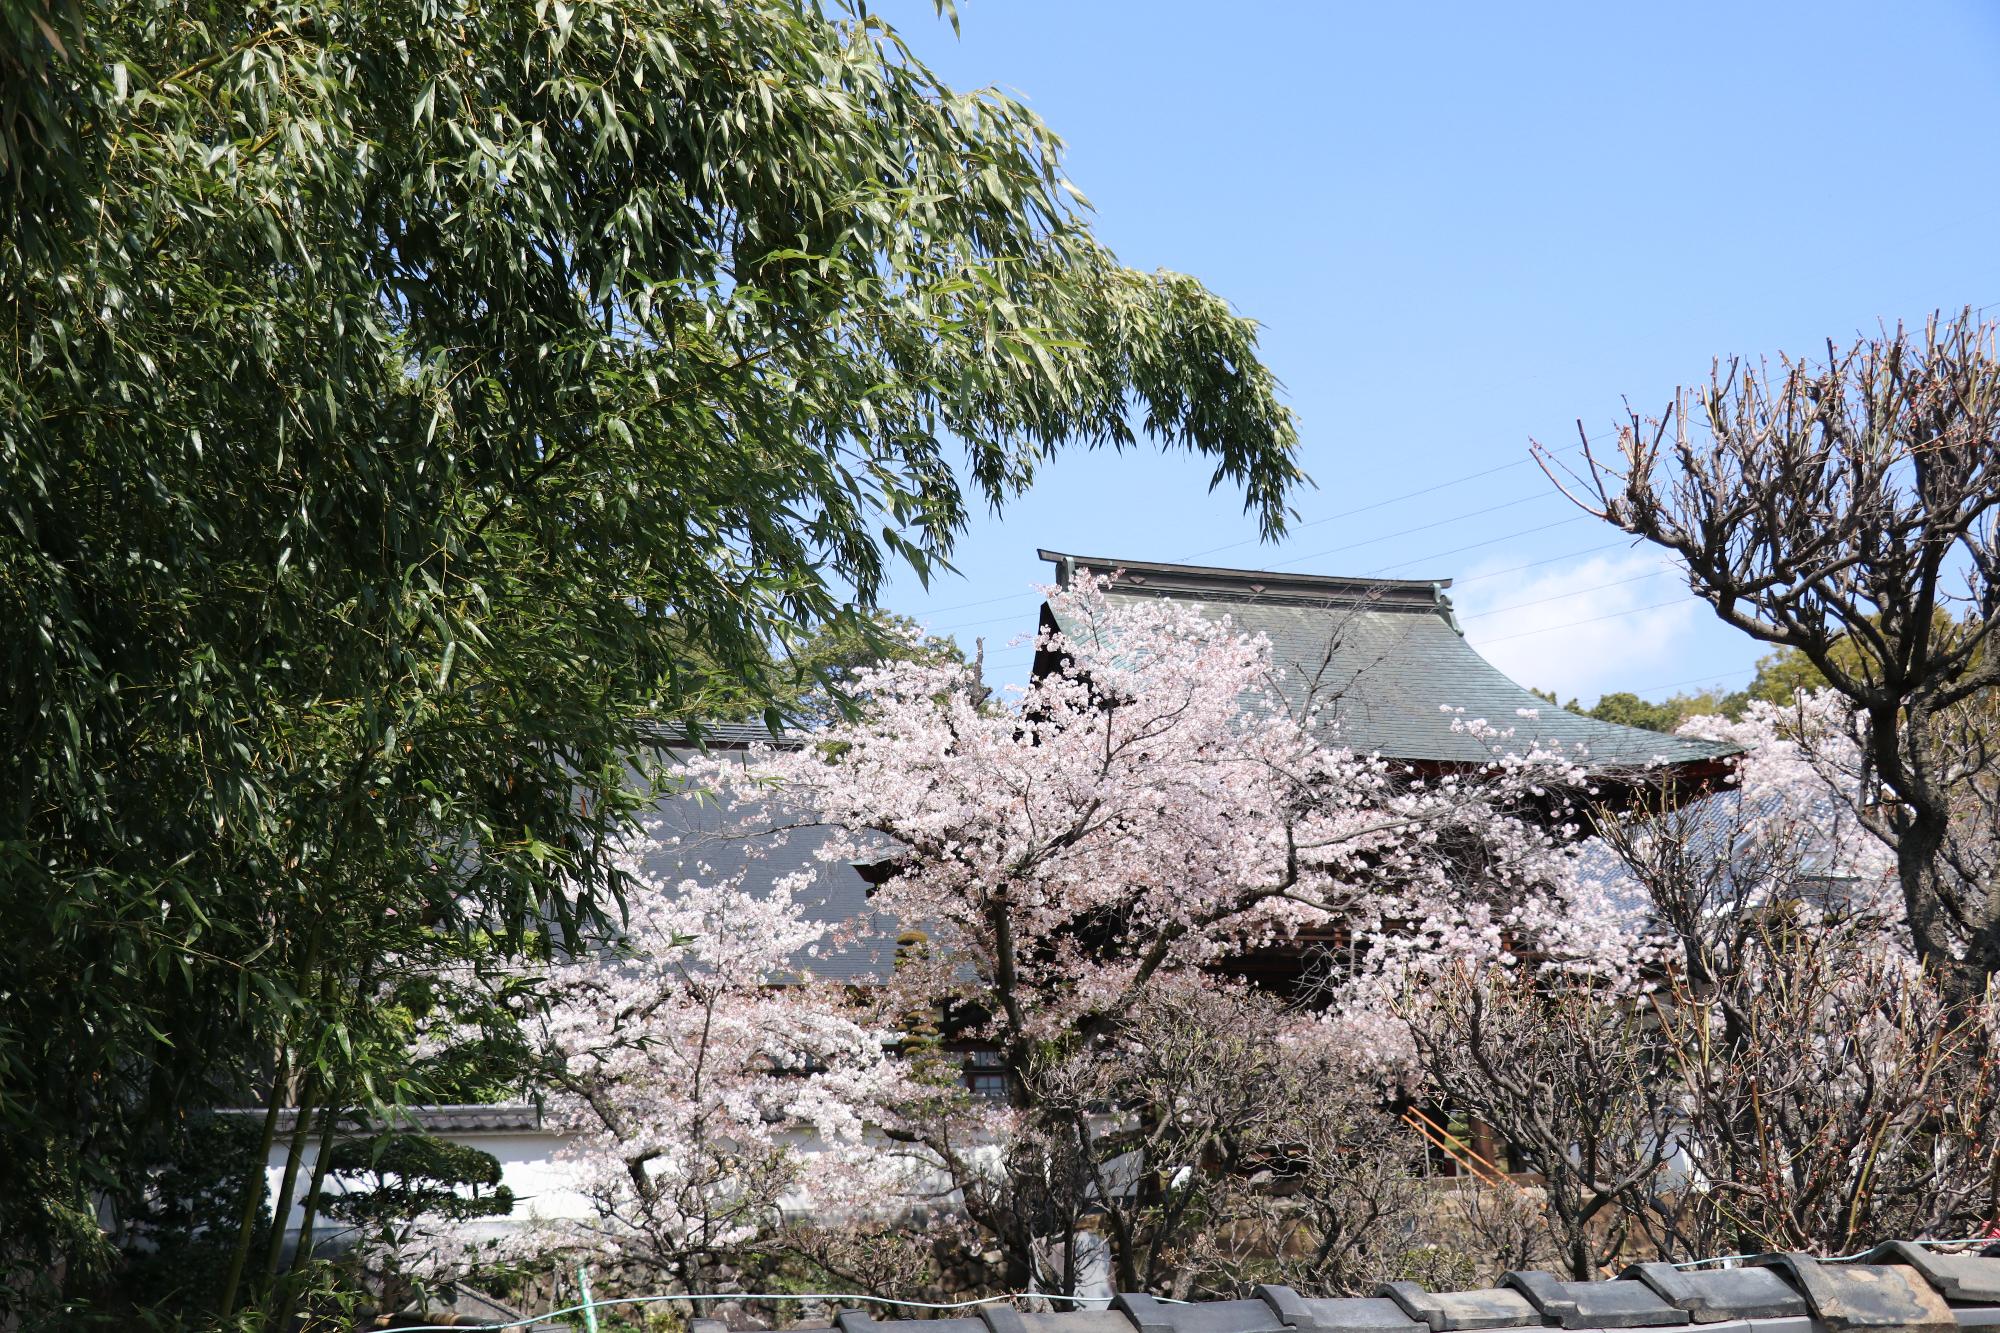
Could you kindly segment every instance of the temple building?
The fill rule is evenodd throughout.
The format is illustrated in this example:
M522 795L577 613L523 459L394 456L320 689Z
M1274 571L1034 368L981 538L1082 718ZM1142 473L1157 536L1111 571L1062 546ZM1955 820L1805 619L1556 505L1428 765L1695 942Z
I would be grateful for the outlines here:
M1430 772L1474 768L1494 757L1487 743L1452 726L1458 716L1513 729L1508 748L1548 747L1581 757L1607 804L1643 794L1651 801L1680 801L1708 791L1726 774L1733 751L1726 746L1604 722L1563 710L1506 677L1468 644L1454 617L1446 581L1382 581L1079 556L1043 550L1061 587L1086 570L1113 577L1107 596L1113 601L1163 597L1190 602L1248 632L1267 635L1293 705L1303 705L1310 690L1322 707L1317 719L1327 742L1398 759ZM894 966L902 925L872 910L869 891L890 863L859 865L815 856L830 835L825 830L797 830L779 851L758 853L741 835L759 822L755 810L723 811L709 801L669 799L656 810L659 822L642 861L647 872L666 884L696 873L740 875L752 891L806 869L813 881L802 897L811 918L844 927L837 944L800 963L817 976L863 986ZM774 738L760 725L727 724L705 727L700 749L735 753ZM1300 970L1296 950L1240 959L1244 972L1281 985ZM1039 610L1040 629L1064 628L1046 602ZM1033 661L1036 674L1058 669L1058 661L1044 650ZM780 745L802 743L796 735L777 739ZM690 741L668 749L692 754Z
M1509 679L1468 644L1453 614L1448 581L1373 580L1082 556L1043 550L1061 587L1086 570L1110 577L1112 601L1172 597L1269 639L1292 704L1303 705L1312 691L1325 740L1439 772L1477 767L1493 758L1487 743L1452 727L1455 716L1513 729L1509 748L1550 747L1581 756L1608 800L1650 792L1651 799L1681 800L1707 791L1726 774L1734 751L1725 746L1607 723L1563 710ZM828 832L796 829L780 848L763 855L741 836L760 821L756 810L670 796L659 805L641 859L644 872L667 886L692 875L737 877L754 894L804 869L812 880L799 897L809 917L843 928L833 943L797 959L801 972L863 988L895 967L903 926L872 908L869 891L883 867L820 857ZM556 1155L561 1143L535 1105L415 1108L410 1127L492 1152L502 1163L506 1183L545 1217L582 1217L588 1206L571 1188ZM1306 931L1292 943L1236 957L1228 969L1262 986L1296 986L1314 955L1343 947L1340 929ZM774 737L761 725L722 723L664 742L669 754L741 754L759 743L801 744L805 736ZM980 1042L952 1043L963 1058L966 1086L977 1095L1005 1096L1006 1081ZM281 1135L267 1167L273 1194L279 1190L285 1152ZM1411 1107L1407 1119L1436 1144L1442 1126ZM1441 1149L1434 1165L1448 1175L1463 1167L1459 1153ZM1043 630L1065 628L1046 602L1037 622ZM1058 659L1043 651L1033 661L1036 674L1058 669ZM1474 1127L1477 1150L1494 1158L1501 1150ZM296 1232L297 1207L279 1225Z
M1562 709L1505 676L1466 641L1447 594L1451 580L1380 580L1222 568L1087 556L1041 550L1063 588L1084 570L1112 580L1105 593L1113 603L1163 597L1198 605L1206 615L1227 616L1238 629L1269 638L1276 664L1285 670L1283 689L1294 706L1304 706L1309 693L1322 706L1318 722L1328 742L1442 771L1479 765L1492 757L1487 744L1453 727L1454 718L1481 719L1514 732L1509 748L1544 747L1578 755L1593 773L1627 792L1643 784L1686 794L1708 789L1725 775L1733 751L1728 746L1609 723ZM1066 628L1046 602L1039 613L1042 630ZM1037 675L1058 667L1046 650L1034 659Z

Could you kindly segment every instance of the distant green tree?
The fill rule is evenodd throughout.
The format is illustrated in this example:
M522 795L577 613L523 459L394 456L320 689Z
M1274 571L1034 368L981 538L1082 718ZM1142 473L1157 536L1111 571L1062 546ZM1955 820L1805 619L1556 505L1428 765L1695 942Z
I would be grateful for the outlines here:
M1602 721L1668 733L1679 723L1680 715L1672 703L1650 703L1629 692L1616 692L1602 695L1587 715Z
M1799 692L1816 690L1827 686L1826 678L1802 652L1792 648L1781 648L1759 659L1755 676L1745 692L1748 698L1783 705L1791 704Z
M1712 688L1692 694L1680 693L1658 702L1645 700L1628 691L1605 693L1590 709L1583 709L1575 698L1563 707L1601 720L1670 734L1691 717L1714 714L1737 720L1752 700L1789 705L1799 692L1823 688L1827 681L1799 650L1783 648L1759 658L1753 679L1743 690L1723 691ZM1531 692L1555 704L1557 696L1551 691L1531 688Z
M873 601L891 564L940 569L972 504L1003 504L1061 447L1158 445L1206 454L1270 534L1281 530L1297 471L1293 424L1245 321L1190 277L1125 269L1093 237L1048 128L1013 99L945 87L865 6L786 0L612 0L584 7L519 0L113 0L91 6L30 0L0 8L0 881L9 909L0 972L0 1319L74 1275L94 1251L88 1220L163 1118L218 1101L337 1107L394 1098L407 1071L387 986L396 969L538 955L614 915L621 884L606 853L650 796L646 758L662 722L781 706L797 675L772 645ZM285 1309L275 1247L259 1245L247 1210L217 1306Z
M1690 717L1707 714L1718 714L1732 718L1739 717L1748 697L1742 692L1726 693L1710 690L1695 694L1676 694L1663 701L1648 701L1629 691L1605 693L1587 710L1574 698L1564 705L1566 709L1601 721L1671 734ZM1535 689L1534 693L1554 704L1556 697L1552 692Z

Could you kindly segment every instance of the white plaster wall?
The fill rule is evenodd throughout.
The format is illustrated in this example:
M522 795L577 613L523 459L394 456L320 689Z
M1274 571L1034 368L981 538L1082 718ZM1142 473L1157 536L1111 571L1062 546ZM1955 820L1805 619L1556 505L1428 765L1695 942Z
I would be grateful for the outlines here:
M548 1130L503 1132L481 1131L468 1132L426 1131L437 1137L490 1153L500 1162L504 1182L517 1199L512 1216L493 1220L497 1225L518 1224L531 1218L578 1218L590 1215L589 1203L574 1189L571 1169L556 1159L563 1137ZM288 1237L295 1238L304 1214L300 1203L310 1183L316 1152L310 1145L304 1153L293 1193L294 1202L283 1224ZM287 1146L282 1134L274 1144L266 1164L266 1176L273 1207L282 1192ZM323 1215L315 1221L315 1244L345 1240L343 1224ZM328 1193L339 1193L339 1181L329 1180Z

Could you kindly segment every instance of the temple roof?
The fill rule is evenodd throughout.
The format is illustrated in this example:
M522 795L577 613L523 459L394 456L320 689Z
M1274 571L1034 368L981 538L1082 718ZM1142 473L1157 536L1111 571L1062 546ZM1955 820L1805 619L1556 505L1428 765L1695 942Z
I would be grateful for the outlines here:
M1454 718L1481 719L1514 733L1511 749L1542 745L1580 755L1596 771L1669 767L1715 769L1736 750L1726 745L1608 723L1559 708L1505 676L1466 642L1446 593L1451 580L1374 580L1089 557L1041 550L1039 556L1055 565L1058 585L1066 587L1079 569L1116 577L1107 592L1113 603L1160 596L1198 604L1242 630L1267 636L1293 703L1302 703L1316 679L1329 739L1360 751L1428 763L1473 765L1492 757L1486 743L1453 728ZM1060 624L1046 603L1042 609L1043 626ZM1036 671L1054 667L1038 657Z
M779 884L806 872L810 881L792 886L804 919L834 927L833 936L802 949L791 959L800 976L853 983L884 980L894 967L899 925L895 919L870 907L868 878L850 861L818 855L834 836L833 829L815 825L791 828L797 813L780 804L745 798L725 803L698 789L664 795L652 810L640 859L641 870L667 887L689 878L740 878L743 890L757 899L776 894ZM701 744L680 737L665 750L677 762L703 752L744 758L743 751L754 744L791 748L803 743L797 734L775 734L758 723L707 723L700 726Z

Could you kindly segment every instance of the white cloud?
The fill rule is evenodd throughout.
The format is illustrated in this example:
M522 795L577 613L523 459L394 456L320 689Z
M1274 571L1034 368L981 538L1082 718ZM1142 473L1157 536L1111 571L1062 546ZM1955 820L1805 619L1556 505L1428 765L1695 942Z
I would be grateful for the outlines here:
M1529 575L1481 576L1510 568L1515 561L1499 559L1470 571L1451 595L1469 642L1507 675L1525 685L1552 690L1565 702L1573 696L1588 707L1599 694L1675 677L1697 627L1710 613L1688 590L1683 573L1662 554L1644 550L1598 558Z

